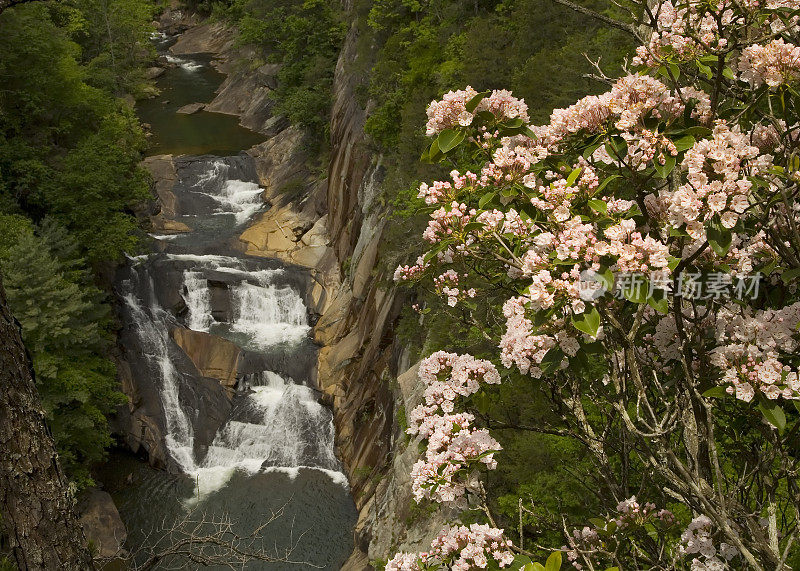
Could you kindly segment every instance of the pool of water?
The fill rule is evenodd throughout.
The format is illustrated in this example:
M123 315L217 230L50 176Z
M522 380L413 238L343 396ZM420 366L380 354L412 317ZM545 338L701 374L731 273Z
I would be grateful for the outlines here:
M184 521L194 521L204 516L213 518L228 517L234 522L234 530L244 537L274 517L273 521L260 534L264 541L263 552L283 560L274 562L254 561L243 568L250 570L294 570L313 568L338 570L349 555L352 548L352 524L358 516L345 485L324 472L311 469L276 469L255 474L236 470L223 488L211 493L204 492L190 476L169 474L152 468L128 453L118 450L112 454L103 482L115 502L128 529L128 547L138 554L139 563L153 552L168 530ZM186 563L184 559L164 560L164 570ZM183 524L183 530L191 529L192 523ZM206 569L231 569L227 567L202 567Z
M212 101L218 88L224 79L224 75L215 70L211 64L212 56L208 54L174 57L159 48L160 52L170 59L175 66L167 69L155 82L161 93L158 97L139 101L135 107L142 122L150 125L150 143L149 154L225 155L233 154L262 142L265 137L241 126L237 116L202 111L192 114L176 113L179 108L192 103L208 103Z

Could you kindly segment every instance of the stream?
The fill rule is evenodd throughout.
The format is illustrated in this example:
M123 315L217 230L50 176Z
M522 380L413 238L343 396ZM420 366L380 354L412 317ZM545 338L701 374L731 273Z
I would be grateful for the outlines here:
M223 76L209 68L210 56L181 57L158 80L162 95L139 106L141 119L150 124L155 142L150 153L203 153L176 156L176 219L192 229L184 234L154 235L153 253L134 257L118 272L114 288L120 301L120 349L134 379L138 398L152 406L167 451L166 470L156 470L129 453L115 452L101 479L113 497L128 530L128 548L146 558L168 528L185 518L229 517L238 533L246 535L278 513L279 517L259 533L266 551L287 560L276 562L251 562L245 569L301 569L306 562L323 569L339 569L353 548L352 529L358 516L335 450L332 411L322 402L315 386L317 346L311 341L311 318L306 303L312 285L308 271L269 259L244 256L233 247L237 237L264 205L252 158L241 151L264 138L237 125L235 117L203 112L177 116L174 109L186 103L210 101ZM218 379L205 376L177 340L187 338L196 346L195 361L217 353L220 343L238 352L235 378L225 388ZM158 38L157 47L164 54L170 39ZM192 562L181 568L200 568Z

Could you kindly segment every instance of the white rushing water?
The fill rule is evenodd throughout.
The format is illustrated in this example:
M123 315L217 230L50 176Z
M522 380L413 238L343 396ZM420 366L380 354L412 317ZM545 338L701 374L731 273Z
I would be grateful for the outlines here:
M155 371L159 374L160 393L166 422L166 444L174 460L185 470L194 469L194 436L192 423L180 403L179 394L179 384L182 378L174 364L170 354L172 341L169 337L169 329L165 326L168 315L155 301L146 309L137 296L132 292L122 297L137 328L137 332L145 360L150 364L150 370ZM150 278L147 285L150 289L148 298L153 298L154 284Z
M175 56L171 54L166 54L165 56L168 62L176 65L189 72L194 72L198 70L203 68L203 64L196 61Z
M241 225L263 207L263 202L262 198L263 190L257 183L228 178L231 167L228 163L220 159L216 159L211 162L207 171L199 176L196 185L200 190L196 191L211 197L219 204L220 208L216 214L233 214L237 225Z
M340 471L340 465L334 454L334 430L331 413L317 401L313 389L300 385L273 372L263 372L253 382L262 383L254 386L225 425L219 430L204 459L192 473L198 485L196 501L223 487L237 469L252 473L264 470L279 470L295 477L299 468L313 468L327 473L334 481L346 485L346 479Z
M282 286L271 283L274 276L283 274L281 270L265 270L250 272L234 267L221 266L215 258L212 262L215 271L232 274L243 279L239 282L228 285L232 313L229 327L231 332L243 334L251 346L263 349L282 343L296 344L306 338L310 329L307 319L307 308L299 293L289 286ZM209 332L214 324L211 314L211 295L207 280L200 271L185 271L183 296L187 307L187 326L193 330Z
M192 421L198 411L186 411L179 398L181 383L192 381L183 377L174 360L178 349L168 333L176 325L174 316L158 305L148 257L132 258L138 291L127 292L123 297L152 374L156 373L166 424L166 442L169 453L182 469L196 481L197 490L190 502L197 502L223 487L237 470L253 473L261 471L281 471L293 477L300 468L312 468L327 473L336 483L347 485L334 451L334 429L331 411L319 403L315 390L271 371L250 374L239 383L247 385L235 396L231 415L218 431L202 460L197 459ZM310 330L305 303L299 293L290 286L274 282L285 274L283 269L248 270L239 258L214 255L168 254L160 257L166 264L191 262L191 269L182 270L183 285L181 294L186 305L185 325L190 329L207 332L219 326L247 340L245 344L250 350L268 350L278 344L289 344L289 351L296 351L297 358L306 358L301 345ZM217 324L212 317L212 303L209 278L224 279L230 299L229 323ZM152 300L146 308L143 299Z

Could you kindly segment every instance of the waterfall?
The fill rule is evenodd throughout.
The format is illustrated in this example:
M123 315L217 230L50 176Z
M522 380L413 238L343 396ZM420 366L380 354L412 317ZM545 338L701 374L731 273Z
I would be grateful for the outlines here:
M167 61L180 67L186 71L190 72L194 72L202 68L204 65L196 61L191 60L178 57L171 54L166 54L165 56Z
M210 291L206 284L208 280L202 276L202 272L192 271L186 271L184 274L184 292L183 296L187 307L187 324L188 328L198 331L208 331L212 323Z
M252 346L263 349L282 343L296 343L307 337L310 327L307 321L307 308L299 293L289 286L282 286L272 283L274 277L282 275L282 270L267 270L248 272L240 268L221 265L237 259L215 256L207 258L215 271L240 277L240 282L229 285L232 313L229 331L242 334ZM187 270L184 274L184 300L187 306L187 325L190 329L209 332L213 325L210 290L202 272Z
M198 494L200 498L218 489L227 482L234 470L238 469L253 473L263 470L278 469L294 475L299 468L314 468L328 473L334 481L345 483L340 464L334 453L334 430L331 412L318 402L313 389L298 384L275 373L267 371L254 376L253 382L262 383L247 389L247 393L239 403L225 426L218 432L203 461L193 473L199 487Z
M165 442L170 455L183 472L191 476L198 489L189 502L203 501L211 494L225 486L236 471L252 474L267 471L282 471L294 477L300 469L314 469L328 474L333 481L346 486L346 481L334 451L335 434L331 410L319 403L317 391L285 374L270 370L250 370L238 376L238 391L233 397L230 413L208 441L198 440L197 422L203 422L202 397L181 398L184 384L191 397L196 377L181 371L188 359L170 336L170 329L182 326L226 338L249 352L251 363L269 362L285 368L282 360L315 359L307 342L309 331L308 310L292 275L283 267L263 267L266 263L230 256L206 254L167 253L130 258L130 279L123 283L126 319L135 334L157 389L165 419ZM228 167L215 161L201 180L208 190ZM159 295L166 301L174 310L165 309L159 301ZM173 292L177 289L184 306L177 303ZM275 360L276 350L283 356Z
M236 224L241 225L252 217L263 205L262 196L263 190L257 183L231 178L231 165L223 159L215 159L208 165L208 169L199 175L195 185L199 190L194 191L207 195L219 204L218 214L233 214Z
M232 330L240 332L251 338L254 344L264 349L276 344L297 342L306 336L310 328L307 323L307 309L303 301L297 293L289 287L278 287L274 285L256 285L245 282L232 289L233 307L234 312Z
M133 275L139 283L135 285L130 282L126 284L130 291L122 297L135 328L141 351L141 357L145 360L148 372L154 373L158 380L162 407L166 423L166 444L174 460L186 471L194 468L194 437L192 423L181 405L179 389L182 377L173 360L174 344L169 337L169 328L170 316L156 301L155 286L151 277L136 271ZM151 300L148 308L143 305L142 299Z

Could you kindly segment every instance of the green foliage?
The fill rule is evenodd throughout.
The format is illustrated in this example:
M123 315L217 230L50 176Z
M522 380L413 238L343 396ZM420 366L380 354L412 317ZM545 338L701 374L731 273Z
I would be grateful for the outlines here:
M595 21L548 0L477 0L473 2L449 2L445 0L361 0L361 34L370 38L361 40L359 58L372 62L368 80L368 94L377 105L367 121L366 131L393 155L388 192L395 193L404 188L415 178L424 178L431 169L419 166L417 160L426 143L424 136L425 109L429 102L451 89L469 84L479 90L507 88L528 101L532 122L544 122L553 108L568 105L580 96L601 91L604 85L585 78L592 70L583 53L595 58L602 55L604 63L611 65L620 61L630 42L620 32L604 29ZM590 0L581 3L602 12L606 7L601 0Z
M144 135L131 108L114 96L107 85L94 86L89 77L97 78L97 68L81 64L82 48L70 38L81 30L94 30L81 12L58 5L36 3L7 10L0 17L0 74L4 87L0 94L0 211L23 213L37 221L50 214L76 235L82 253L93 264L121 258L123 251L133 251L137 245L137 225L130 209L150 196L146 176L138 166L145 143Z
M278 74L279 85L272 95L276 102L275 112L286 116L292 123L306 128L312 136L312 140L317 147L327 139L334 69L346 28L335 3L318 0L235 0L226 8L220 9L221 15L234 23L240 31L239 43L257 48L264 59L282 65Z
M0 225L9 230L0 237L0 265L11 310L22 326L23 340L32 357L37 384L54 436L61 460L71 478L81 487L90 483L89 467L104 458L104 450L111 442L106 416L125 399L116 389L115 368L111 360L104 356L113 340L109 332L110 312L102 292L86 282L90 275L83 271L84 260L74 257L78 246L63 229L49 220L36 232L31 222L20 216L0 215Z
M0 14L0 175L0 267L12 312L22 325L23 340L32 357L37 384L62 463L78 489L91 483L90 468L103 459L111 440L107 417L125 398L117 390L115 365L108 356L113 346L111 311L107 296L95 286L97 278L89 268L102 269L138 247L141 233L132 209L150 197L147 175L139 166L146 141L131 107L117 96L127 93L136 95L143 84L143 63L152 56L148 35L152 29L153 3L149 0L77 0L73 3L39 2L12 7Z

